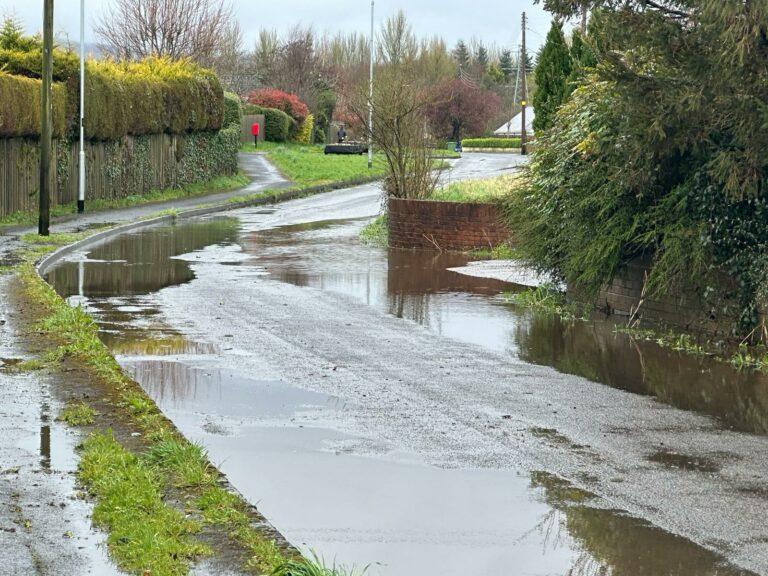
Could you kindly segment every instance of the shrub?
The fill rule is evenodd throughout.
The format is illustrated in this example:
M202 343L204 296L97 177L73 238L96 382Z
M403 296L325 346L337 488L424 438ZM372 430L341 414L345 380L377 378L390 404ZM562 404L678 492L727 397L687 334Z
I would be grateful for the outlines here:
M240 97L233 93L225 92L224 95L224 116L222 126L226 128L234 124L236 124L239 128L242 124L243 111Z
M295 141L298 143L307 145L311 143L314 126L314 116L311 114L309 114L301 125L296 136Z
M286 113L299 124L303 122L309 114L309 109L296 95L287 93L276 89L262 89L250 93L247 98L248 103L267 108L272 108L280 110Z
M485 148L508 149L519 148L521 145L521 138L476 138L474 139L464 139L462 142L462 146L466 148Z
M261 114L265 116L264 136L267 141L278 142L284 142L288 140L290 135L291 129L295 122L289 115L280 110L253 105L246 105L244 108L244 114Z
M39 136L41 124L41 81L29 78L14 76L0 72L0 101L2 105L0 109L0 137ZM64 86L58 83L53 85L53 131L54 137L63 136L66 130L66 120L65 113L67 101L67 95Z
M113 140L126 135L136 135L166 132L176 134L198 131L218 130L222 126L224 111L223 89L214 74L185 61L171 61L166 59L150 58L136 63L117 63L110 61L91 61L87 62L85 130L88 138L100 140Z

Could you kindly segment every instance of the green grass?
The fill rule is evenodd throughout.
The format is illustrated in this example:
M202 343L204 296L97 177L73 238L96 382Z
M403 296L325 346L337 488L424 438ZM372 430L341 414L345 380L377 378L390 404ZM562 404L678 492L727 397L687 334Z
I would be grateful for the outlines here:
M555 315L567 321L582 320L586 319L587 311L583 306L566 300L566 294L550 284L542 284L541 286L516 293L506 294L506 300L513 305L531 310L542 314Z
M87 200L86 205L87 212L96 212L175 200L180 198L195 197L232 190L243 187L248 184L249 178L242 173L232 176L222 176L206 182L187 185L183 187L149 191L145 194L107 200L101 199L95 199ZM38 220L37 211L20 211L0 218L0 227L7 226L30 226L36 224ZM76 213L76 204L69 204L51 206L51 218L55 218Z
M431 200L455 202L476 202L483 203L496 202L510 193L516 186L518 175L505 175L493 178L478 180L470 180L452 183L445 187L437 190L431 196Z
M193 536L202 528L199 523L187 519L182 512L163 502L163 480L155 469L121 446L110 432L93 434L84 442L78 470L79 480L96 501L93 513L93 524L108 530L107 544L112 556L120 568L129 572L140 574L150 573L156 576L182 576L187 574L192 561L211 554L211 550Z
M308 186L322 185L342 181L349 181L362 179L370 177L383 177L386 170L385 160L377 154L374 158L374 165L372 170L367 169L367 155L324 155L322 145L303 145L287 143L282 144L266 142L260 143L258 151L264 152L285 177L299 185ZM243 150L249 152L254 152L254 148L245 146Z
M90 406L83 402L69 403L61 412L59 415L59 419L71 426L88 426L93 424L98 413Z
M367 245L379 247L388 247L388 216L385 214L378 217L363 228L360 233L359 236L362 243Z
M288 561L278 566L271 572L271 576L363 576L367 571L367 567L359 571L341 566L336 566L335 563L330 567L326 566L323 560L313 553L311 558L295 561Z
M469 252L469 256L474 260L517 260L521 258L518 252L514 247L507 244L502 244L490 249L479 249Z
M168 474L173 485L177 487L197 487L209 485L215 482L216 477L208 460L206 451L201 445L187 441L166 433L164 437L154 442L145 455L145 461Z

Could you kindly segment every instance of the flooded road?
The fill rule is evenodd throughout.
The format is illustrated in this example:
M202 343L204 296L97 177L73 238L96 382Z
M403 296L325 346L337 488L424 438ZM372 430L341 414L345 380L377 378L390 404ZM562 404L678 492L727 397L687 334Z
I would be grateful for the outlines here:
M385 250L359 245L357 232L379 210L379 189L372 185L253 210L130 234L72 258L48 275L61 294L88 307L97 316L104 338L132 374L189 438L203 443L228 477L293 543L344 564L373 565L369 573L391 576L513 573L523 575L696 575L768 573L766 462L766 379L753 373L738 373L724 365L678 355L616 333L609 321L569 324L507 305L503 293L521 288L511 284L461 275L447 270L467 263L463 256ZM471 158L455 172L457 178L507 168L502 160Z

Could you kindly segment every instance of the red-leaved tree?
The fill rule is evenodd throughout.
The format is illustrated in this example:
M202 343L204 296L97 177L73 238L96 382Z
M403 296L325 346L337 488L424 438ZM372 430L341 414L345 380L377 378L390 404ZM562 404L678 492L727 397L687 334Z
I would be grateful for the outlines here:
M501 105L501 99L495 93L466 83L459 79L454 79L442 83L434 88L431 103L427 110L427 115L435 136L447 138L453 141L457 141L466 135L480 135L488 128L488 124L499 112Z
M248 94L247 99L248 103L268 108L272 108L281 110L290 116L300 124L305 120L309 113L308 107L294 94L287 93L277 89L268 88L254 91Z

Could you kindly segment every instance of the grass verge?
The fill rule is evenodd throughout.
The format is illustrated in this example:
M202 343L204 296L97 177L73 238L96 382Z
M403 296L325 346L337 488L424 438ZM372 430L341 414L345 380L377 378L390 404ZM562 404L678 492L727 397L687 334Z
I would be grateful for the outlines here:
M122 418L141 431L140 440L130 438L131 449L110 429L115 423L83 403L68 405L59 417L72 426L96 426L83 443L78 471L78 480L94 500L93 522L106 530L109 552L118 566L129 573L159 576L179 576L187 574L194 561L215 552L197 536L207 525L224 529L225 536L248 553L247 569L258 574L277 572L287 566L313 565L290 550L281 549L271 537L253 526L261 521L243 499L219 486L220 475L210 462L203 448L184 439L136 383L126 376L110 352L99 338L97 325L83 309L70 307L35 271L34 262L44 254L86 236L94 231L81 234L55 234L49 237L25 236L24 262L15 268L27 296L41 313L36 328L52 342L40 365L55 368L65 361L87 371L90 379L105 387ZM342 573L321 567L330 576Z
M386 171L386 165L384 160L381 156L375 155L373 168L369 170L367 163L367 156L351 155L324 155L322 145L303 145L287 143L276 143L264 142L257 151L247 145L240 149L245 152L263 152L284 176L300 186L313 186L334 183L340 181L358 180L369 177L383 177Z
M234 190L243 187L249 183L249 178L241 172L233 176L222 176L206 182L187 185L180 188L172 188L161 190L154 190L142 195L133 195L122 198L105 200L101 199L87 200L87 208L89 212L95 212L169 201L189 197L196 197ZM0 218L0 227L9 226L31 226L37 223L38 216L37 211L20 211ZM51 206L51 217L56 218L76 213L76 203Z
M360 239L363 244L384 248L388 246L389 241L388 232L388 218L387 213L378 217L365 226L361 231L359 235Z
M487 179L465 181L452 183L435 191L430 198L432 200L454 202L470 202L485 203L496 202L511 192L518 183L519 175L505 175Z

